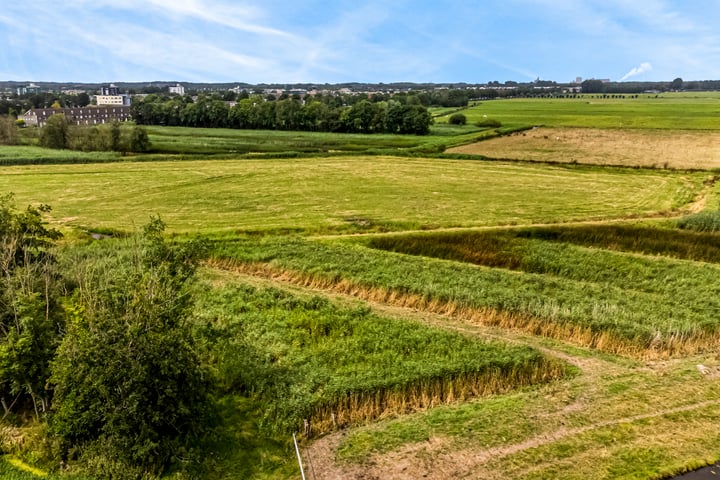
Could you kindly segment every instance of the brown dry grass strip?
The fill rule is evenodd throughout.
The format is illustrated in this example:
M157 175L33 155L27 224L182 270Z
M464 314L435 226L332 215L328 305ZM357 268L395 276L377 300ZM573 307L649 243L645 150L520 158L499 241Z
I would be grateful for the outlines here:
M609 353L641 360L655 360L689 355L705 352L711 347L720 343L720 334L709 334L705 336L687 337L676 335L657 337L648 345L641 345L630 340L618 337L610 332L596 332L585 326L574 324L562 324L524 314L509 312L488 308L472 308L455 302L451 302L370 286L362 285L347 279L331 279L321 278L302 272L279 269L265 263L247 262L221 258L214 258L207 261L208 265L215 268L242 273L297 285L303 287L349 295L363 300L413 309L450 317L472 324L520 331L531 334L565 341L581 347L597 349Z

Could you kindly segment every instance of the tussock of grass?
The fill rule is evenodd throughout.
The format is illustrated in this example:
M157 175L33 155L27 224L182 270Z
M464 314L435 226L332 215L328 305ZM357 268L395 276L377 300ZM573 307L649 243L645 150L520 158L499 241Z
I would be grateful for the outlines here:
M263 424L271 431L282 432L299 431L311 436L340 427L365 423L376 419L506 391L510 389L560 378L567 373L567 367L559 361L547 358L529 347L517 347L495 342L481 342L461 335L404 321L376 316L364 308L340 308L319 297L300 298L276 289L258 289L247 286L226 286L203 297L198 310L208 322L230 334L230 340L220 340L216 349L219 375L226 389L253 395L265 404Z

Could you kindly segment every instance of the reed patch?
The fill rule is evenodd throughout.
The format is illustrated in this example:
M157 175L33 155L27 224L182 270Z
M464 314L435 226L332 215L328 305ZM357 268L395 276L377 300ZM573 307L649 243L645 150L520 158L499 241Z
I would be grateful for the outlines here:
M263 426L270 431L281 432L299 431L310 437L338 428L502 392L519 387L558 379L570 373L569 367L561 361L545 357L536 350L497 342L484 342L455 333L402 320L377 316L364 307L339 307L320 297L299 297L277 289L262 289L244 285L224 285L207 291L198 304L199 315L220 334L213 349L219 377L225 391L242 393L260 399L264 405Z
M720 340L720 322L717 318L720 294L716 279L720 273L720 266L674 259L645 258L623 253L531 239L516 239L502 249L494 248L487 257L497 262L493 268L469 264L464 261L439 259L373 249L359 244L368 240L336 241L314 241L298 239L265 239L230 242L216 245L214 265L353 295L360 298L450 315L470 322L516 329L561 339L580 345L638 358L658 358L711 350ZM430 249L442 243L431 235L422 237ZM516 270L507 269L506 262L516 262Z

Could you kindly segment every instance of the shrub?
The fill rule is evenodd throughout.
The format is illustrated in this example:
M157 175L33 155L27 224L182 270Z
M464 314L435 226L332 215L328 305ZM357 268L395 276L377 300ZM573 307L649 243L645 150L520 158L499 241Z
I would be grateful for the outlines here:
M461 113L458 113L451 115L448 121L450 124L455 125L464 125L467 123L467 119L465 115Z
M476 126L486 128L498 128L502 126L502 124L500 121L493 119L483 119L483 120L476 122Z

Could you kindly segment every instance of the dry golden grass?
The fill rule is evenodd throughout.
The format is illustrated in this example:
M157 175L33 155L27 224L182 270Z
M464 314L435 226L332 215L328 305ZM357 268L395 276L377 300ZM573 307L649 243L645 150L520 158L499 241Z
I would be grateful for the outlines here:
M447 153L475 154L492 158L570 163L575 162L584 164L613 165L686 169L709 169L720 168L720 132L698 131L624 130L580 128L537 128L528 131L494 139L449 149Z

